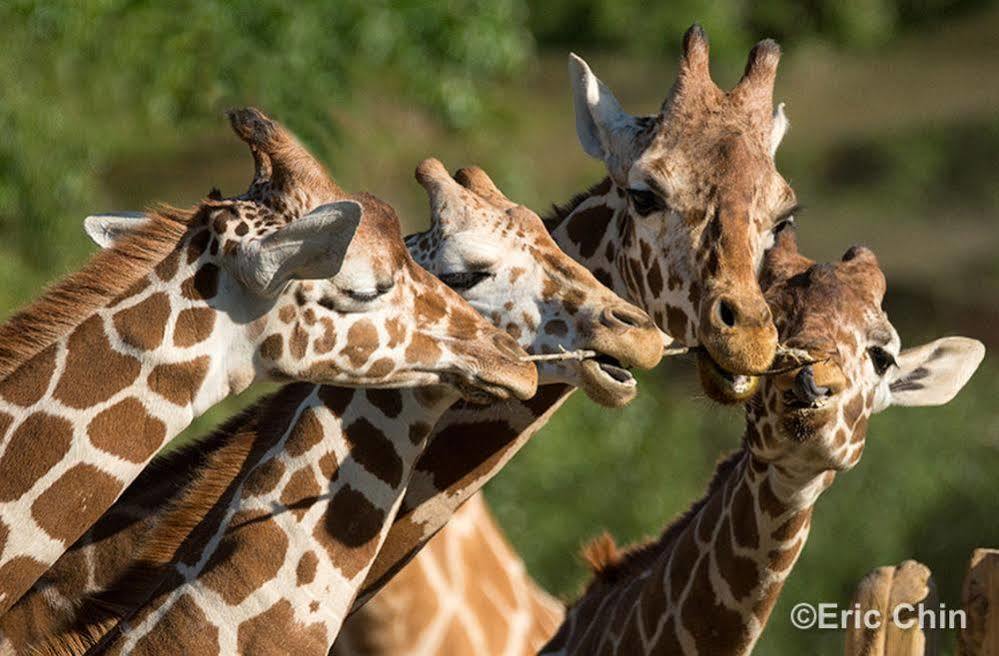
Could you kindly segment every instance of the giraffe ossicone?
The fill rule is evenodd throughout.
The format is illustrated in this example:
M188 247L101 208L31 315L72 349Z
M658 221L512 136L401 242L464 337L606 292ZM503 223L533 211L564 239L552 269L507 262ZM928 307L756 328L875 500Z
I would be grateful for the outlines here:
M192 210L156 209L132 231L0 327L0 534L0 612L5 612L110 505L166 442L207 409L256 380L267 378L382 387L448 384L475 398L530 398L536 389L537 373L514 340L477 316L459 296L417 266L404 248L395 212L372 196L344 194L289 133L255 109L230 112L233 127L249 144L257 165L250 191L236 198L209 197ZM421 317L420 309L432 306L435 318Z
M762 280L783 343L808 355L808 361L777 362L779 373L764 377L757 393L746 405L746 431L742 447L720 463L706 494L652 542L621 552L608 539L597 543L587 554L597 573L580 599L571 606L561 627L542 654L722 654L734 656L751 652L806 541L819 495L832 484L837 474L855 467L865 447L870 416L891 406L922 406L946 404L968 381L984 358L984 345L965 337L948 337L905 350L881 306L886 282L872 251L852 247L838 263L817 264L799 254L792 230L783 230L767 255Z

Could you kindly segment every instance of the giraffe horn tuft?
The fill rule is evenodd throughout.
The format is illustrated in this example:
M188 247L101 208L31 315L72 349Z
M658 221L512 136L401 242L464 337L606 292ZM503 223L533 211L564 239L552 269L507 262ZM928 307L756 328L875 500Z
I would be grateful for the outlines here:
M781 48L773 39L766 39L757 43L750 52L743 77L732 92L733 97L740 99L752 111L758 114L762 125L766 125L768 135L773 115L773 94L777 70L781 55Z
M234 131L249 147L254 158L256 172L248 194L251 198L267 196L266 192L281 195L290 195L300 190L312 195L322 195L327 200L334 200L342 196L342 192L332 180L324 168L313 156L285 127L253 106L228 110L227 116Z

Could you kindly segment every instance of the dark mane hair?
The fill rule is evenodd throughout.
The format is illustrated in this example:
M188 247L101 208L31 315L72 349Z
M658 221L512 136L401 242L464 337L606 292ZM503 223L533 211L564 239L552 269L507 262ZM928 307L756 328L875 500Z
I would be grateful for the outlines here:
M563 204L553 204L550 213L543 218L544 225L550 233L563 221L576 210L581 203L592 196L606 193L610 190L611 184L611 180L608 175L600 181L590 187L585 191L575 195L567 202Z

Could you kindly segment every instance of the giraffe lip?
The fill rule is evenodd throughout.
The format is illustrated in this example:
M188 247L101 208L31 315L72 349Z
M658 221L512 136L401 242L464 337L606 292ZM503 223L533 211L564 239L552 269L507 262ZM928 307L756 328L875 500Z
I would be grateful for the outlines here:
M632 374L620 361L613 357L605 354L599 354L598 356L583 360L582 365L591 375L596 375L607 380L610 384L628 387L633 387L637 385L637 381Z
M702 386L709 397L723 404L733 404L747 401L755 392L759 383L759 378L755 376L733 373L721 367L703 347L690 350L695 354Z

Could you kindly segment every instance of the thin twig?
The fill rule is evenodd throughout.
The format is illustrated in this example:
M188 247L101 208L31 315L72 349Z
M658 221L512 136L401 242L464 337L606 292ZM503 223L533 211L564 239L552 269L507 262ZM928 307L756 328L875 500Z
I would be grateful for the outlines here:
M529 355L521 360L526 361L539 361L582 360L596 357L598 355L596 351L582 349L573 351L567 351L560 345L561 353L534 355Z

